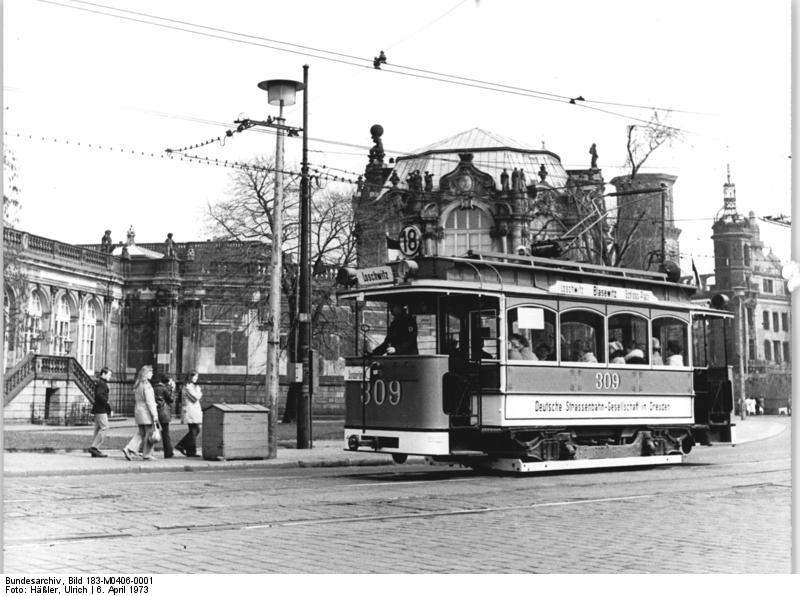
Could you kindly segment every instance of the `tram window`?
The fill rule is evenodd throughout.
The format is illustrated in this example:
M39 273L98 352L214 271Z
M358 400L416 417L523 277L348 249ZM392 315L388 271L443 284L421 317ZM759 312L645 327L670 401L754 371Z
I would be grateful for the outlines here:
M609 359L614 364L646 364L651 361L649 352L647 348L648 326L646 317L630 313L617 313L608 318L609 338ZM653 353L654 361L658 359L657 355Z
M601 315L593 312L580 310L572 310L560 314L561 328L561 360L568 362L584 362L588 363L605 362L604 319Z
M510 308L507 315L508 327L508 349L509 359L552 361L556 359L556 313L543 307L524 307ZM512 336L521 336L525 341L520 341ZM521 349L517 348L516 344L520 344Z
M653 340L653 344L660 343L663 358L663 362L654 362L654 364L660 364L679 367L688 366L689 361L687 349L688 345L688 324L682 320L672 317L659 317L652 320Z

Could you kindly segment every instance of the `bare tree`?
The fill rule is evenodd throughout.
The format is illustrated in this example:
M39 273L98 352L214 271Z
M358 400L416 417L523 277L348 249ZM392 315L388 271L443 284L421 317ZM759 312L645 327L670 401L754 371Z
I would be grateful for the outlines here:
M313 333L312 344L324 356L338 355L338 338L353 331L347 313L333 302L335 275L338 267L355 263L356 241L351 198L352 191L330 189L318 186L312 193L311 233L312 309L311 318ZM234 176L232 195L208 207L209 228L219 239L273 241L272 229L275 179L271 159L259 158ZM289 179L284 195L283 237L281 241L288 258L284 259L282 289L288 308L282 327L287 331L287 340L281 348L293 354L295 347L293 339L298 323L297 316L299 268L296 258L299 234L299 177ZM263 277L252 281L262 289L267 287L268 270Z
M661 115L658 111L654 111L648 123L642 124L628 125L626 149L627 153L626 166L630 168L630 174L632 179L654 151L666 143L668 145L681 139L682 135L680 129L667 125L666 121L669 115L668 111Z
M621 235L618 218L613 217L607 208L601 187L594 185L571 185L560 196L553 191L542 192L533 205L534 210L540 222L540 227L533 240L566 236L562 244L562 249L567 256L574 259L612 267L618 267L632 243L634 234L645 215L644 209L639 213L634 224Z

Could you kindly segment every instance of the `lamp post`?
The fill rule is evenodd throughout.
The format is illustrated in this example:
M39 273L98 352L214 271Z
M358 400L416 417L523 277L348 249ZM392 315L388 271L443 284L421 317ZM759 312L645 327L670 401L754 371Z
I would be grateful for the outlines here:
M306 449L311 447L311 371L310 367L311 325L310 230L310 217L311 207L308 171L307 141L308 99L308 65L303 65L303 123L300 218L300 246L299 307L298 346L299 356L303 366L301 389L297 406L297 449Z
M271 251L271 268L269 297L270 311L270 324L267 360L267 382L268 430L269 457L275 457L277 449L277 407L279 391L279 378L278 365L280 349L281 293L282 266L283 188L284 126L283 107L294 105L296 98L296 92L303 89L303 85L295 81L283 79L274 79L260 82L258 87L268 92L268 104L279 106L279 115L276 121L275 191L274 196Z
M740 414L741 421L746 418L745 384L744 371L744 327L745 323L744 308L745 288L741 286L737 286L732 289L737 301L737 313L738 323L736 331L738 359L739 379L739 392L740 396L739 400Z

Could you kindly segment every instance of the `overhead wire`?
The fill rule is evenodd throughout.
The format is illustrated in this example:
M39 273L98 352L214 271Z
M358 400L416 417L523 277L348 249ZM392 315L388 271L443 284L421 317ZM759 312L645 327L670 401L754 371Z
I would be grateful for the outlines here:
M67 0L76 4L67 4L51 0L36 0L44 3L160 27L213 38L259 46L271 49L327 60L361 68L373 69L370 59L293 43L280 41L262 37L160 16L79 0ZM380 70L401 75L510 94L575 105L622 118L648 124L653 122L641 118L587 105L587 99L576 102L574 97L518 87L422 69L392 64L390 69L384 68ZM204 32L118 14L104 12L76 5L83 4L168 22L252 39L264 40L290 47L278 47ZM697 134L685 129L662 124L661 128L683 133ZM685 111L669 108L655 108L651 106L636 106L641 109L653 109L672 112ZM634 105L611 102L602 102L607 105L616 105L630 107ZM349 62L340 58L364 62L364 64ZM295 50L290 48L301 48L306 51ZM411 71L405 73L397 68ZM314 51L318 54L308 54Z

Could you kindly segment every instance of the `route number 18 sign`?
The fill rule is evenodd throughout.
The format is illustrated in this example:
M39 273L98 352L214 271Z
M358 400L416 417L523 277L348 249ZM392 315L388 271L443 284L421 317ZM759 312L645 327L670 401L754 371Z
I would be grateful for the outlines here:
M415 225L406 225L400 232L399 236L400 250L405 257L414 257L419 251L421 244L422 237L421 230Z

